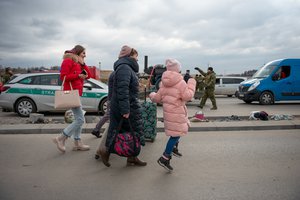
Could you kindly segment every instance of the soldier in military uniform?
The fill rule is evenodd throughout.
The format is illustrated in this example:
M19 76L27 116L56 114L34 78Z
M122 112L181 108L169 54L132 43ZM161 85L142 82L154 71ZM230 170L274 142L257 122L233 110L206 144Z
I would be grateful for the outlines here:
M211 109L212 110L217 110L217 108L214 91L215 91L215 88L216 76L215 72L214 72L212 67L208 67L207 73L206 73L197 67L195 69L199 71L204 77L204 81L203 82L205 90L204 89L204 94L201 100L199 107L202 109L206 102L207 98L210 98L211 101L213 106Z
M197 83L196 86L196 91L199 92L204 90L204 77L201 75L196 74L195 79Z
M8 68L5 68L5 74L3 76L3 84L4 84L10 80L13 75L13 73L10 67L6 67Z

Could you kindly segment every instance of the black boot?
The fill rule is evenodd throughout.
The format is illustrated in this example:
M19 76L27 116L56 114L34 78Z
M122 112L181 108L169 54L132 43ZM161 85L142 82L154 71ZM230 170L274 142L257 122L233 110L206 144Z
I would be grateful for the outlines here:
M174 147L172 151L172 154L177 157L182 157L182 155L179 151L178 146L179 142L177 142Z
M101 133L100 132L96 130L94 130L90 133L93 135L97 137L97 138L101 138L103 136L99 134Z
M146 166L147 164L147 162L141 160L137 157L128 157L127 160L127 165L131 165L142 166Z
M177 147L174 147L172 153L174 156L178 157L182 157L182 155L179 151Z
M162 156L157 160L159 161L157 161L159 165L165 168L168 172L172 172L173 170L173 168L170 164L171 155L170 157L169 155L169 159L167 159L163 156Z

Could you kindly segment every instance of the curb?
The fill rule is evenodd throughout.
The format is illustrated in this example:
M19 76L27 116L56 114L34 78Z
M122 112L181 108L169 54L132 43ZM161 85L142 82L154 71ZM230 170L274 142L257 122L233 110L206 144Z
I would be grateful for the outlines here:
M267 121L232 121L228 122L224 121L220 122L192 122L188 132L220 131L242 131L265 130L275 130L300 129L300 120L296 119L297 120ZM0 134L57 134L61 132L69 124L22 124L18 125L0 125ZM89 133L93 130L97 123L87 123L83 125L82 133ZM157 132L164 132L164 124L158 120L157 127ZM105 131L102 127L101 132Z

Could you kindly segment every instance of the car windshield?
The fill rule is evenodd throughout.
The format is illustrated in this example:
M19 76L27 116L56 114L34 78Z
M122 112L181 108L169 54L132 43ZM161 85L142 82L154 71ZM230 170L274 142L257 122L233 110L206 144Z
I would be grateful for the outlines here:
M266 65L261 68L254 74L252 78L264 78L269 76L273 71L276 66L277 65Z

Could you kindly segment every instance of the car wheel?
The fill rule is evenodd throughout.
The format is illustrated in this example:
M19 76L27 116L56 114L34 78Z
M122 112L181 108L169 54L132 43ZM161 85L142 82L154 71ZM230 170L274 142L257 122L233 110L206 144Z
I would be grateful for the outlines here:
M259 98L259 103L263 105L270 105L274 103L274 97L272 93L267 91L266 91L262 93Z
M22 98L18 100L15 107L16 108L16 112L17 112L19 116L23 117L27 117L31 114L29 113L35 113L37 111L35 103L30 99L28 98Z
M99 112L102 112L100 113L105 114L107 111L107 105L108 107L107 102L107 98L106 98L102 100L99 106Z
M249 104L253 101L246 100L244 100L245 103Z
M232 97L234 95L227 95L227 97Z

